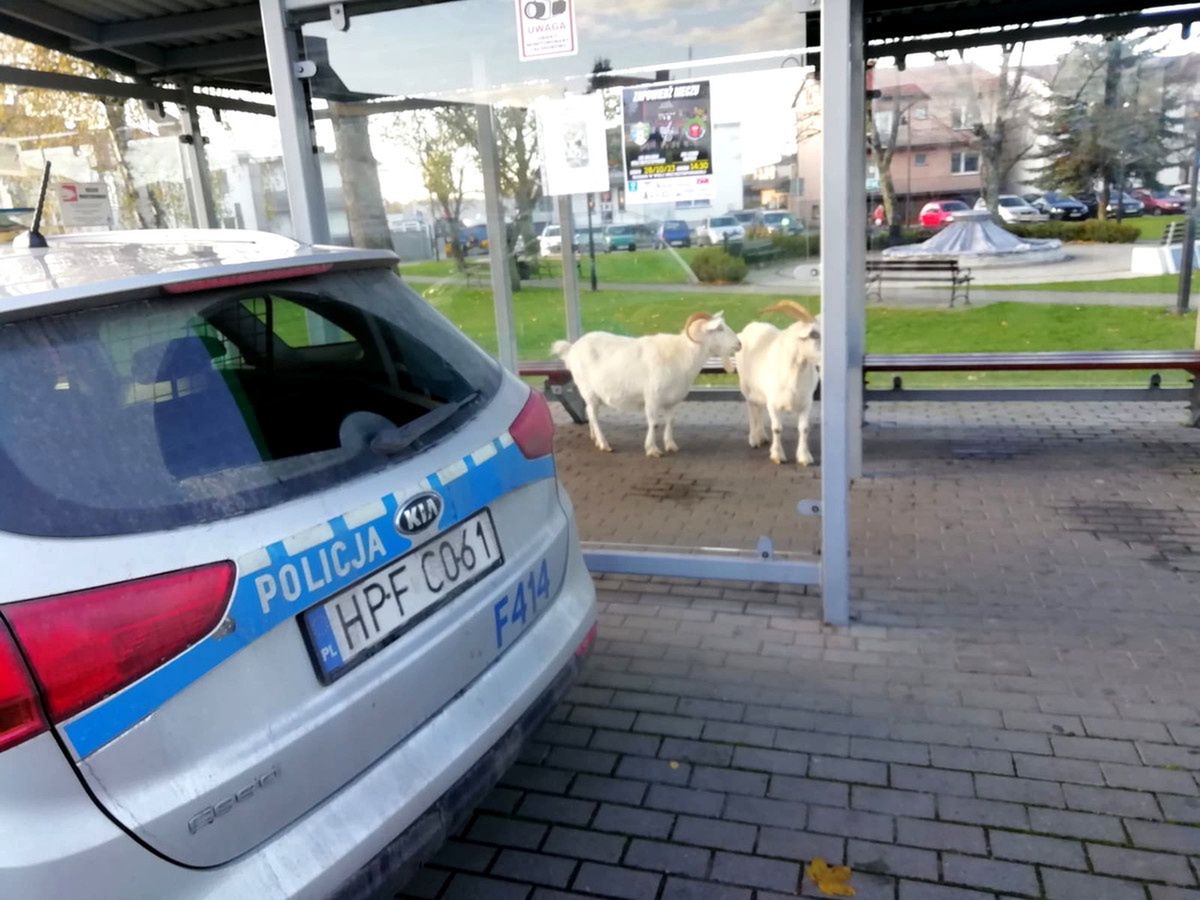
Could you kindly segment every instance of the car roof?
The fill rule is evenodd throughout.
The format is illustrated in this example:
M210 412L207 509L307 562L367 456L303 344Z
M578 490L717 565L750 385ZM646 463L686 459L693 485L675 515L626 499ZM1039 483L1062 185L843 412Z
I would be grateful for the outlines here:
M102 298L133 292L154 291L170 284L312 265L353 266L394 264L398 258L389 251L303 244L288 238L264 232L237 230L166 229L156 230L100 232L47 237L47 249L0 248L0 319L50 308L75 308L98 304Z

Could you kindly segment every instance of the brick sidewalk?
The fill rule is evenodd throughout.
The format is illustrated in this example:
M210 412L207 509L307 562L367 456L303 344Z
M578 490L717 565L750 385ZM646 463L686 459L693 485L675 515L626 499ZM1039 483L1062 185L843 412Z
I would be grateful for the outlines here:
M616 578L600 580L602 637L579 685L481 810L410 886L408 896L428 898L758 898L820 896L801 870L814 855L853 866L857 897L908 900L1043 897L1059 900L1200 900L1200 433L1174 425L1179 413L1154 407L913 405L880 406L868 431L866 477L854 488L855 625L835 632L819 624L819 598L802 592ZM703 411L720 434L678 429L683 449L728 441L734 410ZM577 500L607 476L566 450L562 470ZM581 522L620 522L617 500L580 515ZM625 455L629 482L643 476L638 439ZM665 529L679 512L667 498L654 504Z

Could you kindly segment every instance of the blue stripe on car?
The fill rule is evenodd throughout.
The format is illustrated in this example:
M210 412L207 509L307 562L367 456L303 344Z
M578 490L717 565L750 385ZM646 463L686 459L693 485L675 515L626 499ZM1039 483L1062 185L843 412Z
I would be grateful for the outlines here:
M385 513L352 529L340 515L327 521L334 537L291 554L280 540L266 546L269 565L239 574L228 616L235 623L232 633L221 628L137 682L74 718L62 727L78 758L85 758L129 729L195 682L273 628L344 589L408 551L414 542L398 534L391 522L398 505L392 494L381 498ZM527 459L515 444L497 439L491 443L498 451L479 465L468 456L462 460L468 471L444 484L435 474L427 478L433 490L442 495L445 507L437 530L450 527L506 493L531 482L554 477L553 457ZM279 587L284 581L296 588L293 598L279 593L264 602L262 585L272 583ZM352 566L362 549L363 565Z

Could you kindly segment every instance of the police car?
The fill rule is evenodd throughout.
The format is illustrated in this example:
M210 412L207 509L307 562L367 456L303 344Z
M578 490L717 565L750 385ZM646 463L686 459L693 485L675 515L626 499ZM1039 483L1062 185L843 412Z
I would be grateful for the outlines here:
M399 280L391 253L305 246L264 233L180 231L75 236L0 255L0 758L0 898L352 897L396 888L485 793L565 689L595 635L595 593L580 554L571 505L554 472L551 417L543 399L502 369Z

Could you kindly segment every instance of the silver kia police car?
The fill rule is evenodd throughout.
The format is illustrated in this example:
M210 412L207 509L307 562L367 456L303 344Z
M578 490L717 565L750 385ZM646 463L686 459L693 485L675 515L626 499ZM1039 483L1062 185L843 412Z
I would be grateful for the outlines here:
M570 501L556 479L550 414L543 398L503 370L398 279L391 253L302 245L274 236L247 232L167 231L51 238L49 248L0 253L0 845L0 898L243 898L369 896L398 887L490 788L568 685L595 635L595 593L581 557Z

